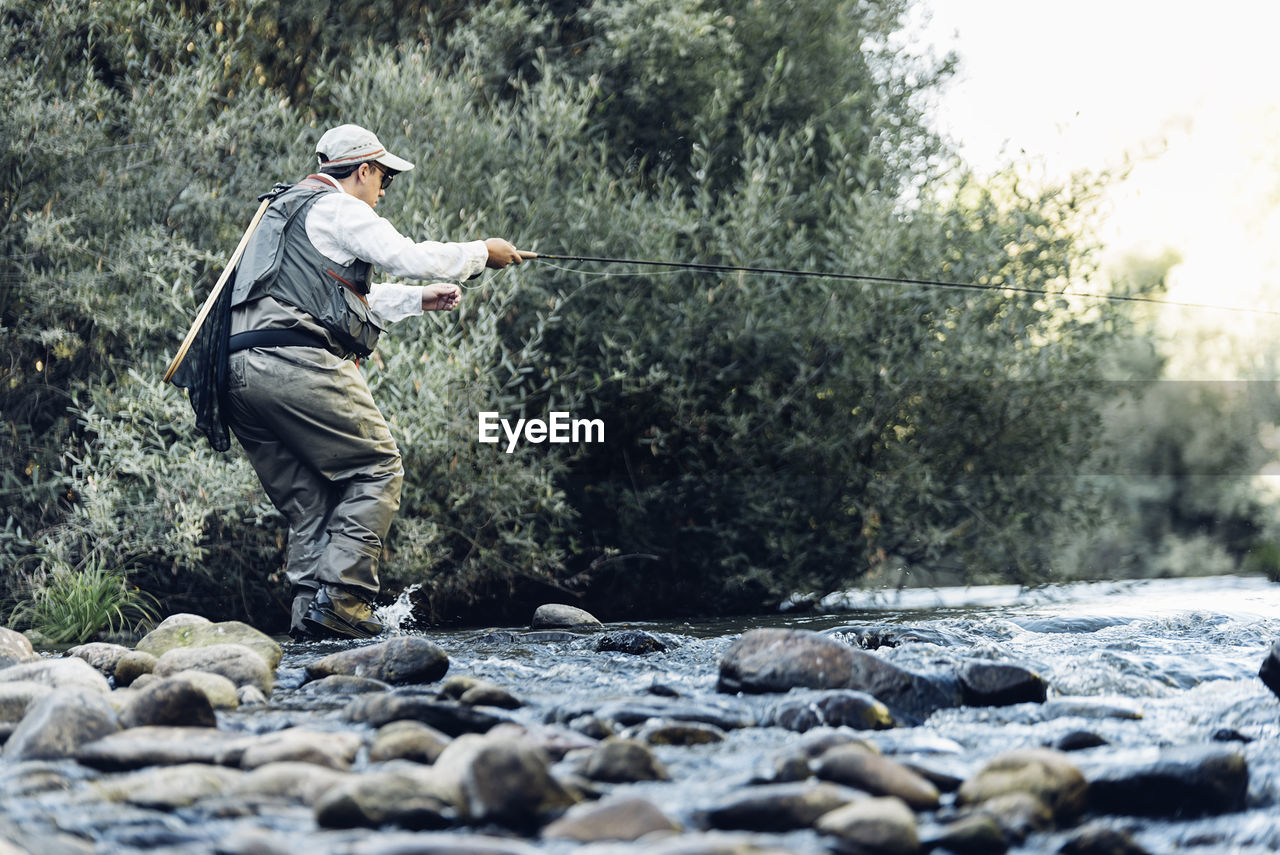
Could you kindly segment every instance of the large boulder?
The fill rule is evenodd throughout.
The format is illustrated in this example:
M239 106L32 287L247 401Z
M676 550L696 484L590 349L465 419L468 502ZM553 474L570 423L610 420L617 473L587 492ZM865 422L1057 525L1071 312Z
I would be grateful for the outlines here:
M349 776L330 787L316 799L314 807L316 822L321 828L379 828L390 825L411 830L427 830L443 828L453 825L457 815L457 808L439 794L431 768L377 771Z
M832 690L785 699L773 708L769 717L769 723L797 732L804 732L817 727L848 727L860 730L875 730L891 728L894 723L889 709L882 703L867 693L853 690Z
M1272 692L1280 697L1280 639L1272 644L1267 657L1263 661L1259 671L1259 677Z
M1244 755L1234 748L1188 746L1167 749L1154 761L1131 766L1112 766L1092 775L1089 782L1089 802L1092 809L1100 813L1172 817L1199 816L1239 811L1245 809L1248 786L1248 770Z
M1087 783L1081 771L1062 753L1045 749L1020 749L998 755L975 775L964 782L957 793L957 803L961 805L980 805L1011 794L1026 794L1045 806L1059 825L1069 824L1082 813L1086 805Z
M145 808L170 811L190 806L202 800L222 796L234 788L244 776L244 772L210 765L194 763L183 765L145 769L96 782L92 786L99 797L110 802L125 803Z
M826 782L799 781L746 787L731 792L703 811L702 815L708 827L725 830L741 830L767 832L783 832L809 828L823 815L852 802L864 799L866 795L853 789Z
M250 685L255 687L266 695L271 693L274 681L274 667L252 648L236 643L187 647L175 647L159 656L153 673L158 677L168 677L187 670L204 671L224 676L237 686Z
M0 627L0 668L29 661L33 661L38 658L29 639L20 633L5 627Z
M494 823L511 829L524 830L535 829L579 800L551 776L549 758L539 747L517 738L490 738L471 755L461 777L461 785L470 818L477 823Z
M816 827L818 831L836 837L840 842L841 851L874 853L878 855L914 855L920 848L916 819L910 808L900 800L890 797L878 797L854 802L827 813L818 820Z
M818 778L861 790L873 795L897 797L916 810L937 810L941 798L938 789L924 777L893 760L855 744L832 748L821 755L815 764L814 771Z
M445 675L449 666L448 657L438 645L414 635L394 638L384 642L340 651L310 664L305 668L308 678L314 680L336 675L353 676L377 680L391 684L421 684L436 681Z
M585 765L585 775L592 780L609 783L625 783L643 781L668 780L670 776L665 767L647 746L638 741L616 737L609 737L601 742L592 752Z
M106 696L111 690L107 678L91 665L79 658L69 657L57 659L47 659L11 666L0 671L0 682L32 682L42 684L53 688L82 690Z
M231 621L214 623L194 615L175 615L168 618L137 643L135 649L160 658L169 651L180 648L198 648L233 644L248 647L259 655L272 671L279 665L282 654L281 646L271 637L248 625L238 621Z
M32 681L13 681L11 682L0 682L0 726L15 725L22 720L31 704L37 699L54 691L53 687L46 684Z
M728 648L720 662L718 690L727 693L781 693L797 688L822 689L853 689L868 693L888 706L899 717L917 722L938 709L957 706L960 702L959 689L939 677L929 677L907 671L874 654L854 648L835 639L812 631L774 628L765 628L746 632Z
M498 725L514 721L493 708L474 707L454 701L440 700L419 694L387 693L358 696L347 705L342 714L347 721L364 723L377 727L399 720L413 720L422 722L452 737L468 733L485 733Z
M91 642L73 647L67 650L67 655L82 659L108 677L113 676L117 662L121 657L130 652L128 648L118 644L102 642Z
M545 839L569 839L583 844L609 840L634 841L647 835L672 834L680 832L681 826L644 798L632 797L601 803L592 803L575 806L563 816L546 826L541 833Z
M964 663L957 671L964 704L971 706L1002 706L1023 703L1044 703L1047 697L1047 682L1038 674L1025 667L1008 663L999 663L980 660L971 660Z
M56 689L32 703L22 720L4 745L4 757L8 760L52 759L73 756L81 746L118 731L121 727L117 716L104 697L94 692L71 689Z
M531 623L531 629L568 629L597 630L602 628L602 624L595 616L580 608L563 604L544 604L535 610Z
M216 727L216 715L207 695L189 680L175 679L162 679L140 690L120 715L120 724L126 728L145 726L170 726L212 728Z

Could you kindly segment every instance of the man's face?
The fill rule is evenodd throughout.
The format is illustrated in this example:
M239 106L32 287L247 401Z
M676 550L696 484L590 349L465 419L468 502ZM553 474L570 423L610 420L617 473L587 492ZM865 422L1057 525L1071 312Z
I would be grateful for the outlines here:
M392 177L386 172L385 168L376 163L368 162L359 167L356 173L357 179L356 196L374 208L385 193L385 189L390 183Z

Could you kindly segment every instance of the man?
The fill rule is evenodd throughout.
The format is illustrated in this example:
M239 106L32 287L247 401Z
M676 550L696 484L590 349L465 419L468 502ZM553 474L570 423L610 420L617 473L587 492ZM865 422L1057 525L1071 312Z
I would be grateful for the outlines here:
M245 249L237 269L231 301L230 346L225 404L227 420L276 508L285 516L289 529L286 571L292 587L291 635L369 638L383 631L370 606L379 589L378 566L385 536L399 504L403 470L399 451L355 361L370 354L386 324L425 311L453 310L460 300L459 281L533 257L500 238L464 243L414 242L373 211L394 177L414 165L386 151L373 132L347 123L326 132L316 145L320 171L275 196ZM369 284L372 265L395 276L444 281L426 285Z

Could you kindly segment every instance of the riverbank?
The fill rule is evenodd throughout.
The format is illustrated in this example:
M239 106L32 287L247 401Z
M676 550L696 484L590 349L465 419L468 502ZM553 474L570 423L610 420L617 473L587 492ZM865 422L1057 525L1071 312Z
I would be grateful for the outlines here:
M874 851L1069 852L1264 852L1280 847L1280 701L1256 676L1272 641L1280 637L1280 595L1262 579L1216 579L1062 587L1020 596L1017 591L921 592L864 599L845 612L735 624L617 626L406 634L371 643L280 643L240 626L179 619L129 650L90 645L67 657L29 653L10 635L0 653L31 659L0 670L0 711L11 726L0 765L0 838L28 852L317 853L668 853Z

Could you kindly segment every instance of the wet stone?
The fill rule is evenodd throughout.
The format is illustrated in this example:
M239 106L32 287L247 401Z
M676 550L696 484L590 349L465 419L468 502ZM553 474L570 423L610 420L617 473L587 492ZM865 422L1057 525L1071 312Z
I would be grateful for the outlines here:
M803 732L819 727L848 727L859 730L875 730L891 728L894 723L888 708L869 694L852 690L833 690L784 701L773 707L768 718L769 723L792 731Z
M168 726L214 728L217 723L213 707L207 695L192 683L183 679L164 679L140 689L119 717L122 727L129 728L153 725Z
M55 690L47 684L30 681L14 681L12 682L0 682L0 722L14 726L21 721L30 705L37 699Z
M1263 683L1276 695L1280 697L1280 639L1272 644L1267 656L1262 663L1259 672L1259 676Z
M73 756L81 746L118 731L120 727L119 719L104 698L97 693L71 689L56 689L36 700L28 707L26 714L5 743L3 753L5 759L11 761L60 758Z
M1093 824L1077 829L1058 851L1063 855L1149 855L1148 851L1134 840L1132 834L1125 830Z
M190 647L176 647L160 655L153 672L156 677L164 678L188 670L205 671L223 676L237 686L253 685L266 695L271 693L274 681L273 667L253 649L240 644L229 643Z
M450 740L449 736L427 725L417 721L406 720L392 722L379 728L370 747L369 758L371 762L381 762L398 759L407 760L430 765L436 761Z
M823 815L852 802L865 799L867 795L854 789L825 782L801 781L802 782L769 784L744 788L730 793L712 806L700 812L705 825L715 829L778 832L809 828Z
M117 687L129 687L140 677L154 673L157 657L149 653L134 650L125 652L116 662L113 675Z
M0 671L0 683L11 682L31 682L59 689L77 689L105 695L112 691L105 676L82 659L70 657L57 659L45 659L11 666Z
M423 694L391 692L357 697L345 707L342 714L345 720L369 724L377 727L399 720L414 720L422 722L452 737L467 733L483 733L500 724L513 720L488 708L473 707L455 701L439 700Z
M681 830L680 825L666 815L649 800L641 798L626 798L599 804L584 804L573 807L563 816L546 826L542 832L542 837L548 839L566 839L584 843L612 840L629 841L664 832L677 833Z
M625 783L643 781L666 780L670 777L665 767L643 743L618 737L612 737L603 741L594 749L585 766L584 773L591 780L609 783Z
M462 771L461 784L470 818L479 823L493 822L511 829L526 830L536 828L577 801L550 773L549 760L545 752L533 745L518 739L488 740L473 753Z
M334 674L304 684L300 690L304 694L317 697L347 696L388 691L392 686L388 683L379 680L342 674Z
M392 684L420 684L433 682L442 678L449 668L449 658L437 644L415 636L394 638L382 643L367 645L335 653L307 666L306 670L309 678L316 679L334 675L346 675L373 679Z
M93 786L99 797L108 801L126 803L142 807L169 810L189 806L201 800L224 794L242 778L244 773L237 770L202 764L181 765L147 769L102 779Z
M474 686L463 693L459 698L460 703L471 706L489 706L504 709L517 709L523 706L522 702L504 688L491 684L484 683Z
M1108 740L1091 731L1081 730L1074 730L1058 738L1051 747L1059 751L1067 752L1087 749L1109 744Z
M536 609L531 621L531 629L602 629L602 624L595 616L580 608L563 604L544 604Z
M454 823L458 812L432 788L428 770L418 772L398 769L349 776L327 790L315 801L314 810L317 824L324 828L377 828L391 826L411 830L430 830L448 827Z
M1139 765L1107 768L1091 776L1089 787L1090 808L1101 813L1167 817L1212 815L1243 810L1246 804L1248 785L1248 770L1244 755L1236 748L1217 747L1201 748L1193 746L1165 750L1156 761Z
M1040 708L1041 713L1045 719L1076 717L1091 719L1141 720L1144 714L1139 707L1118 699L1107 700L1093 697L1062 697L1046 701Z
M1084 811L1087 787L1084 775L1063 753L1042 749L1021 749L998 755L973 777L964 782L957 794L957 803L963 805L984 804L998 797L1010 794L1026 794L1044 804L1058 823L1068 823Z
M919 836L915 817L910 808L900 800L892 797L876 797L850 803L820 817L816 825L817 831L836 837L841 850L855 853L872 852L878 855L915 855L919 850Z
M86 766L107 771L131 770L149 766L176 765L191 763L238 766L243 753L259 737L207 728L144 726L121 731L84 744L75 753L75 759Z
M552 719L558 721L571 720L582 714L593 714L599 718L623 727L642 724L651 719L698 722L713 725L727 731L754 726L756 722L754 715L749 711L739 707L700 703L683 699L669 699L656 696L609 702L596 707L581 708L563 707L553 712Z
M1029 669L1015 664L970 660L962 665L957 671L963 702L971 706L1002 706L1023 703L1043 703L1047 697L1047 683L1042 677Z
M659 720L652 720L639 727L632 737L648 745L685 746L720 743L724 741L726 732L713 725L696 722L666 722Z
M619 630L606 633L597 639L595 646L596 652L619 652L632 655L645 655L655 653L664 652L668 649L667 645L655 636L647 632L639 630Z
M282 648L273 638L240 621L212 622L196 615L172 615L138 642L134 649L160 657L174 649L211 647L234 644L252 649L272 671L279 665L282 655Z
M984 813L975 813L921 833L921 844L928 850L940 850L958 855L999 855L1009 850L1009 843L1002 827L991 815Z
M350 778L350 773L302 762L290 761L280 761L257 766L236 780L229 795L249 800L260 798L312 806L329 790Z
M116 664L120 658L130 652L129 648L116 644L101 642L92 642L73 647L67 650L67 655L75 657L83 660L108 677L114 676Z
M944 675L925 675L909 672L871 653L852 647L823 634L805 630L769 628L747 631L731 645L720 661L718 690L727 693L781 693L797 688L822 689L853 689L867 693L888 706L896 718L916 723L939 709L957 706L960 701L959 688Z
M814 771L818 778L856 788L873 795L897 797L915 810L935 810L939 805L940 797L938 789L926 779L893 760L855 746L845 746L830 750L822 755L814 765Z
M361 736L353 732L328 732L299 727L263 735L247 746L240 757L239 764L242 769L251 769L274 763L285 762L302 762L337 770L346 770L350 767L363 743Z
M6 627L0 627L0 657L9 658L14 664L38 658L29 639L22 634Z

